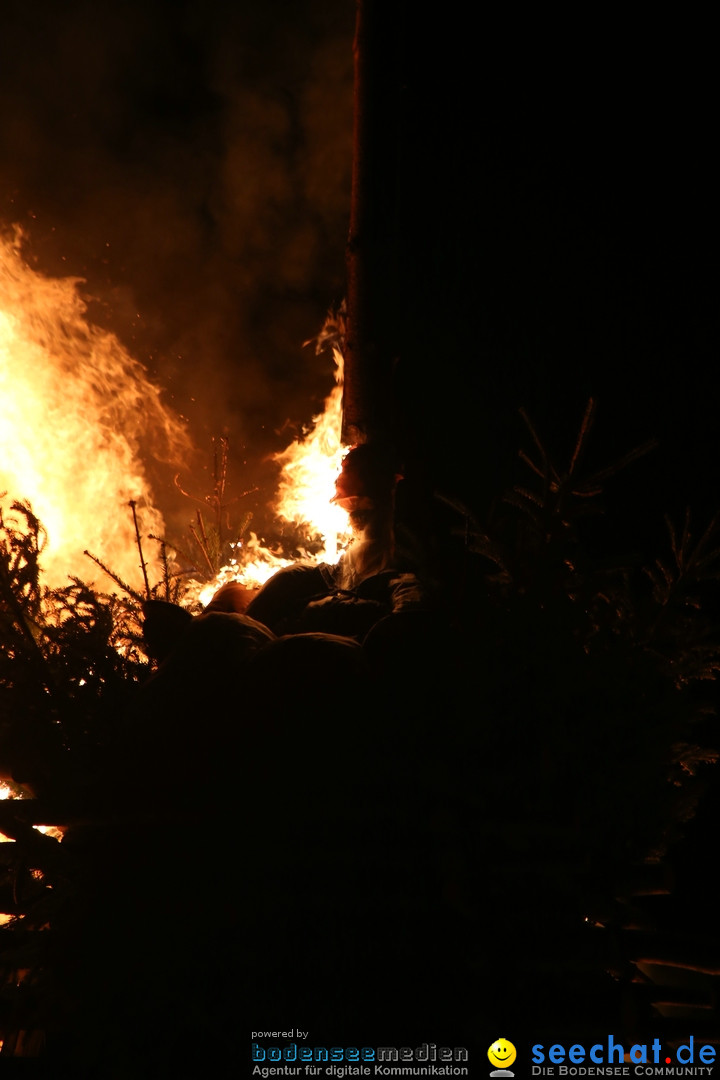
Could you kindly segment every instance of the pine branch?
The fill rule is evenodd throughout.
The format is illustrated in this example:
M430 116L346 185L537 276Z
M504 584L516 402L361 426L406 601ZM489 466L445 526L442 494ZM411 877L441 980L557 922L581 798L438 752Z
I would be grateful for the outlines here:
M118 575L108 567L97 557L87 550L83 550L83 554L90 559L130 596L140 604L143 602L143 598L138 592L133 589Z
M129 505L131 509L132 513L137 544L146 593L146 599L151 599L151 592L148 577L146 564L144 558L136 510L136 501L130 500Z
M572 476L584 453L588 437L594 420L596 408L596 403L592 397L588 401L577 439L575 448L572 455L568 471L568 477Z

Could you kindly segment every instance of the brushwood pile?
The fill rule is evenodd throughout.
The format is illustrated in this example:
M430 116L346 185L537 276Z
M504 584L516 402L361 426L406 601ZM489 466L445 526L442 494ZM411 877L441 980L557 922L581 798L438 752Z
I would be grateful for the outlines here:
M519 484L488 515L450 495L419 502L401 481L396 493L394 557L378 564L372 543L353 570L298 563L278 573L248 604L246 591L228 585L197 615L156 595L142 604L72 581L65 590L45 590L39 570L43 531L28 506L14 504L0 530L0 768L15 797L3 806L2 828L15 832L15 845L1 845L3 910L13 917L2 932L2 1052L59 1062L109 1063L148 1076L234 1060L238 1018L290 1017L336 1043L408 1045L438 1031L449 1045L464 1045L482 1010L488 1027L512 1014L543 1022L559 1013L576 1034L591 1019L617 1020L618 984L607 976L607 940L621 883L639 867L661 864L678 844L714 771L714 676L720 659L717 617L718 541L715 524L671 526L657 561L644 566L593 552L579 510L599 481L556 470L545 453L534 462L537 488ZM61 843L27 828L19 807L35 800L65 832Z

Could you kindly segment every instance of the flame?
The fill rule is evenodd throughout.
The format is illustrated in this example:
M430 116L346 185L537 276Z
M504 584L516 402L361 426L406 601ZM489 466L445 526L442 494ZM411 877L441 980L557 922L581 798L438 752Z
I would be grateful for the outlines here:
M154 505L141 454L151 437L162 445L154 451L168 459L180 457L189 442L179 419L162 403L160 390L114 335L93 325L87 318L87 307L78 292L79 278L50 278L29 266L20 252L24 238L18 229L12 238L0 236L0 497L1 501L27 500L46 531L47 541L40 560L46 583L52 587L65 584L69 574L107 587L102 571L83 554L88 549L138 592L143 588L130 502L136 503L141 535L165 533L160 514ZM342 355L334 348L336 384L308 432L275 457L282 468L275 509L280 522L294 524L302 556L335 564L351 539L346 512L330 501L346 448L342 442ZM292 559L267 547L254 534L234 547L232 557L210 584L190 583L183 601L207 603L222 584L232 580L256 589ZM144 553L150 563L153 549Z
M342 441L342 397L343 359L339 349L333 348L336 386L326 400L323 413L313 418L310 430L274 457L282 467L275 506L278 518L299 528L306 544L314 549L302 551L303 556L315 562L336 564L352 538L347 512L331 501L335 481L348 448ZM235 580L250 589L259 587L279 569L292 564L293 560L284 557L263 546L255 534L250 534L250 540L235 546L233 559L221 569L213 581L200 589L197 598L202 605L208 604L219 587Z
M336 385L326 400L324 413L313 419L313 427L304 439L295 441L275 458L282 466L276 510L283 520L305 526L309 538L319 536L323 545L317 556L318 561L335 564L350 540L347 513L329 500L347 448L341 441L343 359L338 349L333 349Z
M53 838L60 842L63 838L65 833L65 829L61 827L40 825L34 825L33 828L40 832ZM14 799L18 797L17 793L5 783L0 780L0 800ZM23 919L22 915L11 914L2 912L0 915L0 926L4 926L18 919ZM15 843L14 839L0 832L0 843ZM2 1047L2 1042L0 1039L0 1050ZM33 871L34 875L40 871Z
M80 279L47 277L29 266L21 256L22 235L18 229L13 238L0 238L0 498L29 501L49 537L40 561L49 586L65 585L69 573L93 584L102 573L82 552L87 548L134 588L141 588L139 560L128 502L136 501L141 532L163 534L162 518L154 504L141 457L141 446L152 436L157 454L168 459L178 456L188 443L183 426L162 401L160 389L151 382L143 366L129 355L116 336L91 324L77 288Z
M231 546L237 553L237 558L231 558L228 564L222 567L211 581L203 585L194 581L190 582L184 596L185 603L196 600L202 606L208 605L220 587L231 582L238 582L250 590L258 589L281 568L292 564L293 560L282 557L263 546L255 534L251 533L248 540Z
M65 834L65 828L56 826L36 824L32 828L59 841L62 840ZM23 798L23 793L17 787L13 788L3 781L0 781L0 801L19 799ZM16 842L0 832L0 843L5 842Z
M1 781L0 782L0 800L6 800L14 797L14 794L12 790L8 785ZM13 842L11 838L0 832L0 843ZM0 915L0 925L11 917Z

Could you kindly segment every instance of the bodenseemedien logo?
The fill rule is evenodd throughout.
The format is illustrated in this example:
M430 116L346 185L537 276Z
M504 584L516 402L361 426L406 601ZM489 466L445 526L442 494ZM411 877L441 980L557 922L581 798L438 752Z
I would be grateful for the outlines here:
M488 1049L488 1057L490 1062L495 1068L489 1073L490 1077L514 1077L514 1073L509 1068L515 1061L517 1054L515 1046L507 1039L501 1038L496 1040Z
M468 1078L468 1050L464 1047L445 1047L425 1042L415 1048L387 1046L367 1047L320 1046L298 1045L295 1041L283 1046L263 1046L253 1041L251 1045L253 1066L252 1075L268 1080L279 1076L297 1078L301 1080L342 1080L359 1077L419 1078L423 1077Z

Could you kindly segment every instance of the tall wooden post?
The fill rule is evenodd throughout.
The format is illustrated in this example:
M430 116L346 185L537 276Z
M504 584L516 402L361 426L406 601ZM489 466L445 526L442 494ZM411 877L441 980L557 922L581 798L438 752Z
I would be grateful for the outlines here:
M350 227L347 251L348 287L348 316L343 407L343 438L348 443L380 442L393 443L391 370L398 343L395 321L398 303L397 270L397 174L399 87L400 0L357 0L357 21L354 47L355 75L354 150Z

